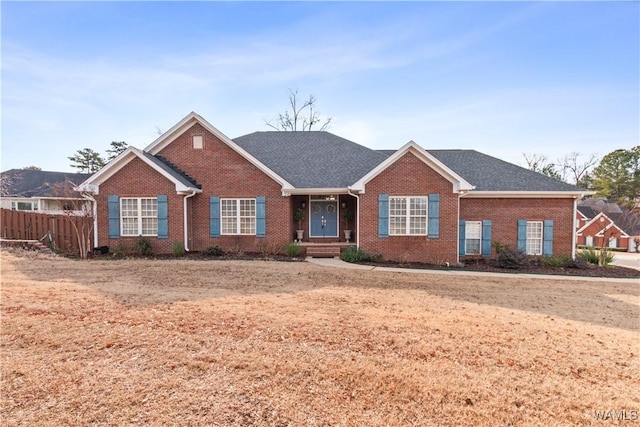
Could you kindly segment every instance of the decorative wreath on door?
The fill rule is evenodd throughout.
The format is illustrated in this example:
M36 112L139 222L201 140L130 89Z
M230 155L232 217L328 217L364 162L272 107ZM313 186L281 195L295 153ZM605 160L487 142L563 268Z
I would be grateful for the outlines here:
M332 214L333 213L335 212L336 208L334 205L328 205L327 208L327 212Z

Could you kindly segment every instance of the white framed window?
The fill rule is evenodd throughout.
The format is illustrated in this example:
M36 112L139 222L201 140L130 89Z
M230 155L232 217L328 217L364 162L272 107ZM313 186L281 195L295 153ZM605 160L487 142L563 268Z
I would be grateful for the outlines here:
M428 197L389 197L389 235L427 235L427 223L428 201Z
M192 139L194 149L203 149L203 136L201 135L194 135Z
M158 232L158 207L156 198L120 198L121 236L157 236Z
M614 236L613 236L609 238L608 245L609 248L617 248L617 238Z
M481 245L482 225L482 221L466 221L465 226L465 255L476 255L481 253Z
M593 236L586 236L585 241L585 245L588 246L593 246L594 244L594 240Z
M542 255L543 235L543 221L527 221L526 236L526 251L527 255Z
M38 202L23 202L19 201L17 202L12 202L12 209L14 210L16 209L14 203L17 203L17 210L24 211L37 211L38 209Z
M221 199L221 235L256 235L256 203L255 199Z

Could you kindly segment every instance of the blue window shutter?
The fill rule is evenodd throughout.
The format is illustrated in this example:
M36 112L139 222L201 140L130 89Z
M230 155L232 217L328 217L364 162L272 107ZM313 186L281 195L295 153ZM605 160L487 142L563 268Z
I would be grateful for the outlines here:
M466 224L465 220L460 220L459 223L459 256L464 256L466 253L466 246L465 242L466 238Z
M543 227L543 256L549 256L553 255L553 220L544 220Z
M491 240L492 226L492 220L482 220L482 231L481 250L482 256L486 257L490 257L491 255L492 244Z
M109 238L118 238L120 235L120 223L119 200L119 195L108 195L108 208L109 230Z
M168 200L167 195L157 195L157 204L158 238L168 238Z
M210 196L210 237L220 237L220 197L216 196Z
M522 251L526 253L527 227L527 219L521 219L517 221L517 248Z
M379 194L379 207L378 230L378 237L385 238L389 237L389 194Z
M256 198L256 237L266 237L266 210L265 203L266 205L266 200L264 196L260 196Z
M428 238L439 238L439 214L440 194L429 194L428 199Z

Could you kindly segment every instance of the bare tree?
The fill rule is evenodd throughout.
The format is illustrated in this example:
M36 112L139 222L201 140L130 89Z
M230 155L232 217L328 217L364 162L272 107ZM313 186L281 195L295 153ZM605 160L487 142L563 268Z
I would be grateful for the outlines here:
M317 130L324 131L329 127L331 120L330 116L323 122L318 111L316 109L316 98L312 95L301 103L298 98L298 90L293 90L289 89L289 97L290 111L288 110L283 113L279 113L276 119L269 121L265 120L265 125L279 131L312 131L314 126L318 125L321 127Z
M531 154L523 153L526 163L526 167L531 170L559 180L563 179L558 171L556 166L554 163L550 162L547 156L539 154Z
M563 180L567 181L575 185L583 185L587 183L586 179L591 171L598 163L598 157L596 154L592 154L585 160L580 159L581 154L577 152L572 152L559 160L558 162L561 168Z
M91 245L91 241L94 225L94 219L93 206L89 194L77 191L73 182L67 181L55 184L53 186L56 201L61 208L63 215L67 217L73 228L77 240L78 248L78 255L83 259L87 258L92 249Z

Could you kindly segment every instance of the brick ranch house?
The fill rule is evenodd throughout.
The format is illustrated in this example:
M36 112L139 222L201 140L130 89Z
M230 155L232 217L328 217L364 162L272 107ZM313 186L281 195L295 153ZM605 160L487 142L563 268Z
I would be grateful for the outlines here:
M282 247L298 238L296 230L302 230L301 246L310 254L319 247L343 248L352 245L387 259L445 264L453 264L469 256L493 256L492 243L497 242L514 245L532 255L575 255L576 203L585 194L584 190L472 150L426 150L412 141L395 151L370 149L327 132L256 132L232 140L193 111L143 150L130 147L79 186L95 201L95 245L129 247L140 235L150 239L154 253L171 253L174 244L181 242L188 251L201 251L213 246L253 253L267 247ZM348 239L344 230L352 230Z

